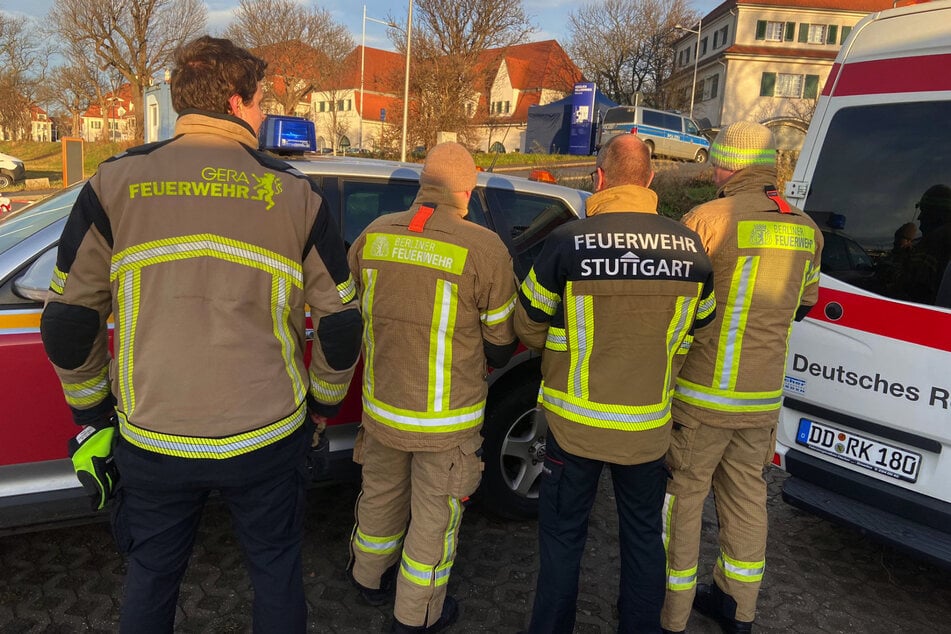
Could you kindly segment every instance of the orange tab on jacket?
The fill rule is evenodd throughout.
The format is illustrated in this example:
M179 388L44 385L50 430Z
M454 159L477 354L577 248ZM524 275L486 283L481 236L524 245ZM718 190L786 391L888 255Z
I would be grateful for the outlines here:
M764 192L767 197L770 198L777 207L778 211L782 213L791 213L791 209L787 201L786 201L780 196L778 191L775 186L771 185L764 186Z
M422 233L426 224L431 217L435 210L435 208L429 204L422 204L409 225L408 229L413 232Z

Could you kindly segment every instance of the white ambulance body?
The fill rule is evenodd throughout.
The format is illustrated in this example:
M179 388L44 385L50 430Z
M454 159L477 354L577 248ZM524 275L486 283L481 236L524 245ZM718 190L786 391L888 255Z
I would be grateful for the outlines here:
M783 495L789 503L852 526L941 565L951 566L951 312L947 291L951 283L951 265L940 286L948 251L935 255L933 235L927 242L932 250L924 252L918 203L944 203L951 222L951 174L951 0L937 0L868 15L856 26L842 48L820 98L791 182L785 187L788 199L814 216L826 239L819 301L805 320L794 325L788 351L784 400L779 427L776 462L790 473ZM915 234L916 243L904 250L897 246L898 228ZM944 231L944 249L951 250L951 223L934 231Z

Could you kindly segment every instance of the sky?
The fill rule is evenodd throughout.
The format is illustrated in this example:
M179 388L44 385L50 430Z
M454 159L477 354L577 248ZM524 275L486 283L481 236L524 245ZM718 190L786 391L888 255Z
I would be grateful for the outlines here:
M363 25L363 9L365 5L367 17L382 21L393 18L398 22L406 22L409 0L308 0L298 0L307 4L314 1L331 12L335 19L349 29L356 44L360 43ZM567 39L566 29L567 15L581 5L584 0L522 0L524 10L538 30L529 38L534 42L554 38L564 44ZM219 33L230 22L232 9L238 4L237 0L204 0L208 8L208 28L210 33ZM0 0L0 10L13 14L23 14L41 19L52 5L52 0ZM392 46L386 36L386 27L367 19L366 24L366 45L391 50ZM694 9L705 15L723 0L688 0Z

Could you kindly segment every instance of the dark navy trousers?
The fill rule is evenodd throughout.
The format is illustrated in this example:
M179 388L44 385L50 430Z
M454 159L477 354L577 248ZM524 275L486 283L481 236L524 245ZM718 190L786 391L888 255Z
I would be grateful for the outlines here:
M282 447L267 447L259 457L252 454L222 461L191 460L154 455L120 441L115 452L122 480L113 513L113 530L119 550L126 556L127 567L119 630L124 634L165 634L173 631L179 591L197 533L202 510L212 491L217 491L231 513L233 529L243 549L253 589L253 629L255 633L302 633L306 631L307 607L303 589L302 556L303 517L307 480L305 447L309 446L303 428L281 443ZM269 459L284 455L283 464Z
M619 537L621 561L618 606L619 618L618 633L661 634L660 614L665 596L666 558L662 533L662 510L666 488L667 475L663 458L640 465L618 465L572 455L559 446L553 433L549 431L539 507L539 571L530 629L531 634L570 634L574 627L581 561L587 536L588 522L603 467L607 463L611 470L619 520Z

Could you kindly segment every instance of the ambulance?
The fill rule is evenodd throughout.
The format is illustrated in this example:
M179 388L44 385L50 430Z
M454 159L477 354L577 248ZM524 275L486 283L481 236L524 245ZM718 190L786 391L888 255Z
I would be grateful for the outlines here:
M787 198L815 218L826 237L819 300L805 320L794 325L790 340L775 463L788 472L782 497L789 503L846 525L942 566L951 566L951 264L951 8L951 0L898 2L896 8L871 14L858 23L839 52L818 103L791 181L785 186Z

